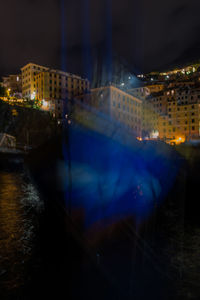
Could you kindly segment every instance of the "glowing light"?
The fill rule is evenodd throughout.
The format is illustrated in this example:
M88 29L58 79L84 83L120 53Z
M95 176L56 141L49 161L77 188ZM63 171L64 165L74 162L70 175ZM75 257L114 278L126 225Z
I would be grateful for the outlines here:
M68 120L68 124L71 124L71 120Z
M44 100L42 100L42 106L45 108L49 107L48 106L48 102Z
M156 131L152 131L151 134L151 138L156 139L159 137L159 133L158 130L154 130Z
M36 93L34 91L31 95L31 100L34 100L35 98Z
M125 84L126 83L121 83L121 86L124 86Z
M185 142L185 137L176 137L178 138L169 141L169 144L174 145L178 145Z
M17 76L16 80L19 81L19 76Z
M142 141L142 138L141 137L137 137L138 142L139 141Z

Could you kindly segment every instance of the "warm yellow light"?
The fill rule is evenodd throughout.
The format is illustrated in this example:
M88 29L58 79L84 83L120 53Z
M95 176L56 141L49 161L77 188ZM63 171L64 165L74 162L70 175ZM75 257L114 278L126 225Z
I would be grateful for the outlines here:
M172 140L176 143L174 144L180 144L184 142L185 142L185 138L183 137L178 137L174 140Z
M141 137L137 137L137 140L142 141L142 138Z

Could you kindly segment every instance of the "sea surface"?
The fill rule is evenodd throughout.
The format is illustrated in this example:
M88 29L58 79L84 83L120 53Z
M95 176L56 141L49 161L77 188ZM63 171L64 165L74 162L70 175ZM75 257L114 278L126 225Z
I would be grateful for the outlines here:
M78 237L66 229L62 219L52 209L48 208L48 197L43 198L26 168L24 164L16 168L0 169L0 300L66 299L107 299L111 300L138 299L151 299L169 299L170 295L174 295L173 299L177 299L173 293L173 284L174 278L170 273L162 256L156 255L160 250L160 243L154 238L150 244L150 238L142 239L142 236L137 237L127 222L122 223L99 236L95 231L95 237L99 237L98 242L93 241L92 248L86 250ZM148 245L153 245L151 249Z
M29 299L26 293L31 287L41 268L41 262L40 247L38 238L39 226L39 221L44 209L43 203L39 196L38 192L31 180L22 167L20 170L0 170L0 299Z

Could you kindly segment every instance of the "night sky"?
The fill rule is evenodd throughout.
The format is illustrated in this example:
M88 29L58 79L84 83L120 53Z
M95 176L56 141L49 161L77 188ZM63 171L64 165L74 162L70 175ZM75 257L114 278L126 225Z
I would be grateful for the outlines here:
M199 37L200 27L200 20L199 16L200 6L200 0L171 0L165 1L155 0L64 0L64 4L57 0L1 0L0 15L0 76L11 73L15 73L28 62L32 62L60 69L65 65L66 70L83 75L88 65L93 65L99 49L103 48L105 53L116 54L127 62L131 71L146 72L158 69L164 69L170 66L199 58L200 52L200 41ZM60 58L65 55L65 60Z

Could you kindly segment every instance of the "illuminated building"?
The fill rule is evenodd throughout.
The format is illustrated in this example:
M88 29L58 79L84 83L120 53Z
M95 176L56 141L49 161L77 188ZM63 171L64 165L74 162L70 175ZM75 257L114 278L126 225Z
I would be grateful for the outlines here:
M67 99L79 98L89 91L90 87L90 82L86 79L84 79L79 76L65 72L57 70L50 69L41 72L35 75L35 100L50 102L46 107L50 108L49 110L53 111L56 116L61 116L63 108L63 102Z
M142 100L146 98L150 93L149 89L146 87L140 87L136 88L128 89L127 92L135 97L136 97Z
M2 77L3 81L3 86L6 90L8 95L11 96L17 96L17 95L21 96L22 90L22 79L21 74L17 74L15 75L11 75L4 77Z
M75 97L79 97L85 93L90 90L90 84L88 80L76 75L58 70L51 69L46 67L31 63L21 68L22 74L22 91L23 97L32 100L39 100L41 103L41 108L47 110L54 112L55 116L61 117L62 113L63 105L63 101L67 99L71 99Z
M36 99L40 100L44 99L48 101L48 100L61 99L71 99L81 95L90 90L90 85L88 79L84 79L79 76L64 72L57 70L47 70L36 74L35 79L36 91L35 89L36 95Z
M180 139L178 138L186 139L190 139L199 137L200 133L199 129L200 113L200 105L198 101L193 103L179 103L176 101L169 101L168 106L168 110L167 114L159 117L158 127L159 133L159 137L164 140L171 139Z
M134 96L123 91L113 86L109 86L105 87L97 88L91 90L91 105L99 110L98 111L110 116L112 119L116 120L125 125L131 130L139 137L141 137L142 126L141 122L142 110L142 101Z
M28 64L21 68L22 76L22 94L23 98L28 98L26 99L34 100L36 95L36 89L35 76L36 74L46 70L48 70L48 68L46 67L31 63L28 63Z
M171 140L183 141L186 139L190 139L199 137L199 123L200 119L199 116L200 90L197 88L189 88L186 86L174 89L169 88L158 93L152 94L145 99L143 106L143 128L144 132L148 133L158 131L160 139L167 140L173 139Z
M139 87L131 89L128 89L127 92L138 98L143 100L147 98L146 97L152 93L162 91L164 89L164 85L162 84L155 84L151 85L147 85L143 87Z

